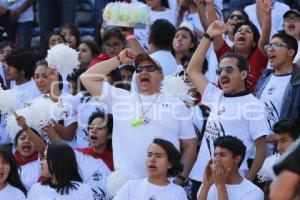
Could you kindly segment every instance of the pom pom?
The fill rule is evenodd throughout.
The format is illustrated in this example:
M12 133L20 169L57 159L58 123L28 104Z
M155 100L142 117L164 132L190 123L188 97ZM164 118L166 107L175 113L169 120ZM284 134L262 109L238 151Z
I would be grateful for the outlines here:
M0 100L1 98L0 105L0 109L2 112L6 112L8 113L13 112L15 111L17 102L16 103L17 96L16 91L12 90L3 90L0 86Z
M44 95L35 99L29 104L27 105L23 108L16 111L17 114L23 116L26 120L27 125L32 128L38 131L45 126L51 124L54 120L58 120L63 119L68 115L68 111L66 106L65 106L60 102L56 103L52 102L49 96L48 95ZM7 119L7 123L6 128L9 133L12 140L14 140L15 136L16 136L17 132L21 130L21 127L18 126L14 115L10 115Z
M267 157L264 162L262 167L258 173L258 177L261 182L266 181L274 180L276 176L273 170L273 166L275 165L277 161L280 156L279 154L274 154L274 155Z
M119 170L115 170L117 171L112 172L108 178L107 179L107 183L106 187L107 187L108 194L110 197L114 197L121 188L128 180L128 178Z
M79 63L78 58L78 52L68 46L69 45L63 44L58 44L53 47L49 50L48 51L47 55L46 60L48 63L50 68L53 68L57 70L62 76L66 76L74 71L74 69L78 68Z
M161 92L166 94L170 94L182 100L188 102L196 100L191 96L190 97L189 91L190 87L183 81L182 77L178 76L166 76L162 84Z

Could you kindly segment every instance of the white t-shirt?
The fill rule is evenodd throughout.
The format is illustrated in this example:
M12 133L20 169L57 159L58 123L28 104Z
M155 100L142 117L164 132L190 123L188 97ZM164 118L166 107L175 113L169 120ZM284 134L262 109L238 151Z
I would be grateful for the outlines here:
M135 180L129 181L121 188L117 194L113 199L114 200L187 200L187 197L185 192L183 188L171 182L167 185L165 186L161 186L155 185L151 183L146 179L142 179L138 180Z
M96 159L91 156L87 155L75 150L76 159L78 164L79 170L79 171L84 182L85 183L92 189L94 198L96 200L108 200L108 197L106 189L106 180L109 175L110 175L110 171L109 169L104 162L100 159Z
M152 143L154 138L161 138L169 141L174 144L177 149L179 149L179 143L181 139L190 139L195 138L190 112L186 107L182 101L172 96L168 96L164 94L154 95L148 96L140 95L141 103L139 99L139 94L135 93L131 93L125 90L113 87L107 83L103 82L101 101L111 108L114 115L113 136L112 140L114 164L116 170L120 170L127 175L129 179L139 179L147 177L145 163L148 146ZM141 117L142 109L142 105L146 112L144 116L144 123L135 127L131 125L137 118Z
M198 181L202 181L204 171L208 161L214 154L214 146L213 141L221 136L230 135L235 136L241 140L242 140L246 148L246 153L245 158L240 168L241 175L245 175L248 171L247 160L250 156L255 146L254 143L256 139L269 134L269 131L265 114L265 111L263 103L251 94L243 95L245 96L229 97L225 97L223 91L210 83L206 87L202 99L202 103L210 108L211 110L209 117L207 121L206 127L196 162L194 165L199 165L197 172L191 178Z
M251 182L245 178L243 178L243 180L240 184L234 185L232 185L226 184L226 188L228 196L230 200L262 200L264 199L264 195L263 191ZM215 185L216 184L213 184L210 189L208 193L207 200L218 200L217 189Z
M39 179L41 174L40 169L41 169L40 165L40 161L38 160L34 160L36 161L33 161L24 165L19 166L21 167L21 169L20 174L22 182L28 187L26 188L31 188L32 186L33 185L38 182Z
M272 130L274 124L279 121L280 114L282 107L283 99L286 88L290 80L291 76L292 75L277 76L273 74L272 74L261 95L260 98L265 104L266 113L269 126L270 130Z
M37 183L32 186L28 193L27 199L30 200L57 200L94 200L93 197L93 193L89 186L87 184L78 182L73 183L78 184L77 189L71 189L69 190L69 194L66 194L62 195L56 192L56 189L52 188L48 185L41 185L41 183Z
M293 61L294 63L297 62L298 59L299 61L300 57L300 41L298 41L298 50L296 55Z
M175 26L176 22L176 17L175 13L170 10L171 9L166 9L163 11L154 11L150 9L150 25L152 25L155 20L160 19L165 19L167 20Z
M33 10L33 6L31 6L27 9L19 16L18 21L19 22L24 22L33 21L34 17ZM17 0L11 5L8 4L8 3L3 4L6 6L6 10L8 8L10 10L15 10L19 8L26 0ZM4 1L6 0L1 0ZM7 0L5 1L7 2Z
M41 95L41 94L34 81L32 80L31 80L27 82L19 85L15 85L10 89L16 92L17 99L17 103L16 108L21 108L25 105L24 104L28 103L35 98Z
M0 199L7 200L25 200L26 198L23 192L17 188L13 186L12 186L9 184L7 184L6 187L1 190L0 191Z
M290 9L289 6L284 3L282 3L277 1L273 1L274 3L272 11L272 20L271 35L273 35L278 32L278 31L283 29L283 17L284 13ZM256 4L251 4L253 5L246 6L244 9L244 11L248 14L249 18L250 21L254 23L254 24L258 29L261 34L261 32L262 30L257 18L256 11Z
M82 148L85 147L89 147L88 125L88 121L92 113L101 111L103 112L107 112L107 109L108 110L104 104L102 104L98 101L91 97L83 97L84 93L80 92L75 96L74 101L74 106L77 118L77 119L76 142L78 147Z

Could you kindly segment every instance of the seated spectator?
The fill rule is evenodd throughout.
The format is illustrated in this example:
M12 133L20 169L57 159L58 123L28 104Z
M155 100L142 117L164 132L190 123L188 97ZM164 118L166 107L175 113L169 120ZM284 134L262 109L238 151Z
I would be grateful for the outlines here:
M64 36L65 39L67 44L72 48L76 50L77 50L81 40L80 32L78 27L75 24L71 23L64 23L60 26L59 33Z
M98 56L99 50L98 46L95 42L91 41L82 41L79 45L78 49L79 55L78 54L78 59L80 63L80 68L88 69L87 68L87 67L96 56Z
M65 43L66 43L66 41L64 37L64 36L57 32L51 32L53 33L49 33L45 39L44 43L42 47L42 51L41 56L43 59L47 57L47 51L53 47L58 44Z
M239 168L244 160L246 151L246 147L241 140L235 137L231 136L224 136L216 139L214 143L215 149L214 155L212 159L210 159L206 166L203 178L203 182L200 189L198 200L213 200L228 199L233 200L248 199L263 200L264 198L263 192L255 185L245 178L241 176L239 172Z

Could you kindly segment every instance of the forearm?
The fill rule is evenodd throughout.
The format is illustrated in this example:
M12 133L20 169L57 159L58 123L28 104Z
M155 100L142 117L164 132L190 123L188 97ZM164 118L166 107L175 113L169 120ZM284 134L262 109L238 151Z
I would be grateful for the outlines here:
M146 52L142 46L140 44L136 38L132 38L132 39L127 40L127 42L132 49L138 54L141 53L146 53Z
M251 167L247 176L247 179L251 181L253 181L258 172L261 168L265 159L266 155L266 147L264 148L256 148L256 152L257 151Z
M203 184L202 186L201 184L200 191L199 195L197 199L198 200L207 200L208 193L210 188L210 186L207 186Z
M217 190L218 200L227 200L229 199L228 196L227 190L225 184L223 184L215 187L217 187Z
M269 41L270 36L271 32L271 24L272 22L271 17L271 13L267 15L263 18L262 31L262 33L260 38L259 41L259 46L260 50L266 54L265 49L264 51L264 47Z
M208 25L209 27L208 20L206 14L205 4L204 6L204 4L200 2L201 3L197 4L197 9L201 24L203 25L205 31L206 29L207 31Z
M76 133L76 129L77 127L76 123L74 123L70 125L67 127L63 126L60 124L56 122L54 122L54 127L53 125L54 130L58 135L61 138L65 140L71 141L74 137Z
M25 130L25 131L30 139L33 143L35 148L39 153L43 154L46 148L46 144L44 142L41 138L40 136L39 136L30 129L32 128L29 128Z
M181 175L187 178L188 177L191 170L196 159L197 154L196 150L197 146L197 140L195 139L190 139L188 143L183 145L183 152L181 162L182 163L184 167L182 172Z
M53 127L52 127L47 130L47 134L51 142L53 142L57 143L62 142L61 137L59 137L57 133L55 131Z
M213 2L209 4L207 4L207 9L208 19L207 23L208 22L207 26L208 26L214 22L216 20L218 20L218 18L215 7L214 2Z
M15 10L20 14L27 10L30 6L32 6L35 1L36 0L27 0L22 4L20 4L22 5Z

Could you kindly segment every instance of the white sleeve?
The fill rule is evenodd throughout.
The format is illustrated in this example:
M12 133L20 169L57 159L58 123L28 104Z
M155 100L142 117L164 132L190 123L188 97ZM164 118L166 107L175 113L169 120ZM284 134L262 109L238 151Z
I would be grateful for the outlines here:
M77 122L77 117L76 104L76 100L74 96L69 95L66 99L63 100L64 106L65 104L68 108L69 114L67 118L67 119L64 120L64 126L66 127L70 125L75 122Z
M253 199L258 200L264 200L264 193L261 191L259 191L255 190L257 191L252 191L244 195L243 200L255 200Z
M128 94L129 96L130 94L131 93L126 90L118 88L115 87L106 82L102 82L102 86L101 95L99 99L100 102L105 104L109 109L110 110L112 110L112 108L115 102L120 101L122 101L122 99L127 98Z
M121 186L123 187L121 188L113 199L114 200L129 200L131 199L130 192L130 186L129 182L131 181L128 181L125 185Z
M245 114L246 119L248 119L249 123L249 129L252 139L255 140L262 136L265 136L269 134L269 128L266 116L265 107L262 102L258 101L253 101L246 105L246 110L244 114Z
M195 129L194 131L192 120L192 114L191 110L187 108L184 104L183 102L182 105L176 109L179 113L178 112L179 126L179 139L189 139L196 138Z
M223 95L223 91L216 86L211 83L208 83L205 88L202 96L201 103L211 108L218 106L215 104L219 104L221 96Z

